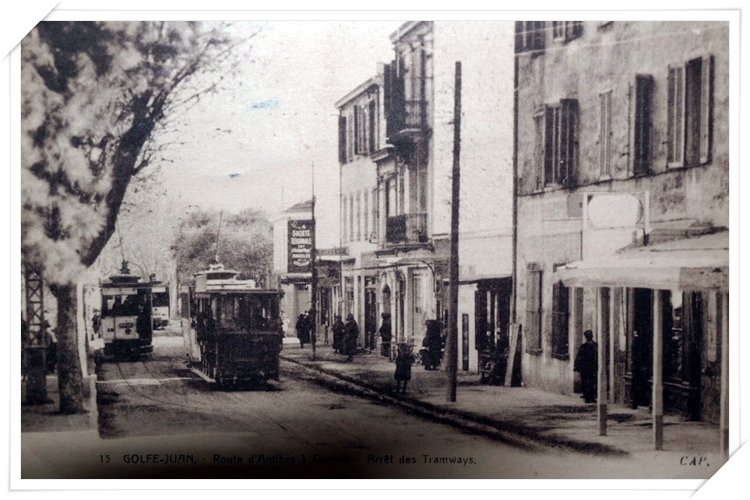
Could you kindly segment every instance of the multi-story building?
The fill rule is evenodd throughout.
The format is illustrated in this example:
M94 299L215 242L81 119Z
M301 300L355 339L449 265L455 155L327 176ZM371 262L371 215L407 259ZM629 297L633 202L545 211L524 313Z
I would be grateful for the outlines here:
M464 125L461 140L466 145L461 156L462 173L460 241L459 369L476 370L478 363L477 349L484 347L489 325L496 324L500 335L507 331L510 297L511 242L512 58L503 55L512 52L513 40L512 24L496 23L444 22L407 22L389 37L394 46L394 60L381 68L377 75L337 102L341 117L339 134L342 196L342 245L349 248L349 260L343 264L342 283L348 309L369 332L383 313L391 314L394 339L399 342L411 342L419 346L428 319L445 320L446 301L444 297L448 276L451 188L454 141L455 62L462 62L463 73L462 100ZM371 213L372 220L358 214Z
M719 422L725 414L727 345L729 192L728 137L729 23L711 22L559 22L516 22L515 61L516 66L517 204L517 320L523 326L523 383L566 394L577 390L573 363L584 330L593 329L600 348L599 403L612 402L678 412L692 419Z
M340 174L340 225L341 245L346 251L341 260L341 315L353 314L360 327L360 345L374 350L378 308L376 288L377 272L373 265L371 256L377 247L377 215L378 211L377 170L375 160L385 147L385 127L383 117L383 76L382 71L350 92L336 103L339 113L339 152Z

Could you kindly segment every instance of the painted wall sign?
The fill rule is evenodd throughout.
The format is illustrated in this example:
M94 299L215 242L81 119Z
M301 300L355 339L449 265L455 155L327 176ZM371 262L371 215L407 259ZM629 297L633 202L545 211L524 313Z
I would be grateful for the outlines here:
M288 220L288 272L293 273L303 273L312 272L312 246L314 230L314 221L310 220Z

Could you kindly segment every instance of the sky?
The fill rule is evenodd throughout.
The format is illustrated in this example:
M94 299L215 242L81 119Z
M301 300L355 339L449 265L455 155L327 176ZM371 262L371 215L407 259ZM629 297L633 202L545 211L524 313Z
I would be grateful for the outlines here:
M188 204L234 212L247 208L261 208L271 217L298 202L311 198L314 168L319 247L338 246L339 169L337 148L338 132L338 110L333 103L376 73L378 62L390 62L394 52L388 36L403 23L398 21L278 21L264 23L246 55L242 56L237 79L227 84L229 89L208 97L185 117L187 123L180 131L181 146L172 146L167 154L171 163L161 166L166 186L178 214ZM241 37L258 29L259 23L241 22L234 27Z

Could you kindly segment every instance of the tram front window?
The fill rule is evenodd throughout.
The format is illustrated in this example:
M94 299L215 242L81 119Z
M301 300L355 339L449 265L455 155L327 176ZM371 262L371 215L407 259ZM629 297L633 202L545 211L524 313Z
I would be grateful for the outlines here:
M225 328L248 330L265 330L269 329L278 315L275 308L271 307L272 302L269 298L261 296L230 296L221 296L217 309L219 326Z

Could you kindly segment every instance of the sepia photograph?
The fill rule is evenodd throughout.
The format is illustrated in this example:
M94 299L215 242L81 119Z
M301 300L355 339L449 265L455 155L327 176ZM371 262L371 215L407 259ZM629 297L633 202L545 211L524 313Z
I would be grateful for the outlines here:
M418 480L709 479L730 459L730 314L730 68L730 24L739 17L711 12L658 20L599 20L590 13L560 12L559 21L542 11L527 21L508 11L501 20L190 20L42 20L20 40L20 190L20 288L21 341L13 340L14 412L20 415L20 480L181 479Z

